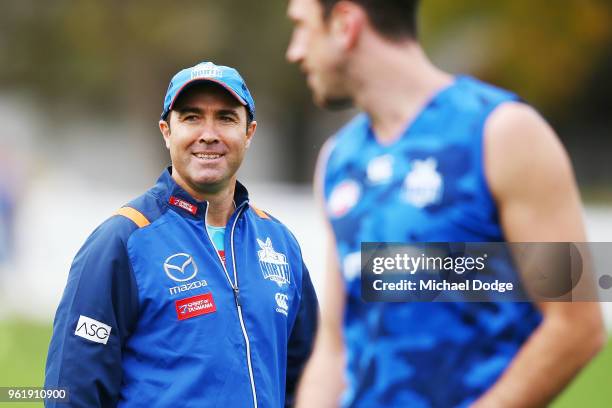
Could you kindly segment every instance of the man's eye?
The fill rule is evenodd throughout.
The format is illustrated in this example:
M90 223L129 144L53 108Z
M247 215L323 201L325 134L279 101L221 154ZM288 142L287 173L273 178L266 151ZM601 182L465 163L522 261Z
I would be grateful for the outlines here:
M235 121L233 117L229 116L222 116L221 119L223 122L231 123Z

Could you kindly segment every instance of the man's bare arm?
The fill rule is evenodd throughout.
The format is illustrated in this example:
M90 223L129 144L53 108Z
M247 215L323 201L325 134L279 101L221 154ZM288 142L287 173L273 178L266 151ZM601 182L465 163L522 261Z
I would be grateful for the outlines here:
M537 113L524 104L504 104L492 114L485 127L485 169L488 181L499 208L500 219L507 242L570 242L586 241L580 200L569 159L554 132ZM473 405L480 407L535 407L544 406L551 402L602 347L605 337L599 304L586 302L538 303L544 319L519 351L499 380Z
M335 247L330 244L327 250L327 256L324 300L321 310L321 315L312 355L306 366L298 389L296 406L300 408L313 407L329 408L338 406L340 396L345 386L344 381L344 368L345 364L344 345L342 331L342 318L344 306L344 288L335 253Z
M335 238L330 223L325 219L326 231L326 257L324 283L324 293L319 324L312 354L307 364L298 387L296 403L296 408L318 407L325 408L338 407L340 396L345 387L344 378L345 356L344 341L342 329L345 299L345 291L343 279L340 271ZM332 147L332 141L328 140L321 150L318 160L314 179L314 187L315 197L322 217L325 217L325 209L323 189L324 168Z

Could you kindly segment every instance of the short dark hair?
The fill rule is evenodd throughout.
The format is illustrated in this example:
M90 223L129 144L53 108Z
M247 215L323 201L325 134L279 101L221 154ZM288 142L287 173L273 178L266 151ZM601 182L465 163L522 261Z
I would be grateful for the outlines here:
M361 6L366 12L374 28L383 36L391 40L402 40L408 38L417 39L417 16L420 0L347 0ZM323 7L324 17L329 17L334 6L339 0L319 0Z

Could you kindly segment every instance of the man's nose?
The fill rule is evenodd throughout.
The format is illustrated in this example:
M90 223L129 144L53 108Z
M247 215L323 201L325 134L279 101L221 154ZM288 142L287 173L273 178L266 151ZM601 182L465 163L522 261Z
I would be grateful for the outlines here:
M296 38L296 34L294 33L289 43L285 56L287 60L292 63L300 63L303 58L304 53L303 52L303 47L300 43Z
M198 140L198 142L203 143L209 144L217 142L219 140L218 133L213 125L209 123L205 123L201 129Z

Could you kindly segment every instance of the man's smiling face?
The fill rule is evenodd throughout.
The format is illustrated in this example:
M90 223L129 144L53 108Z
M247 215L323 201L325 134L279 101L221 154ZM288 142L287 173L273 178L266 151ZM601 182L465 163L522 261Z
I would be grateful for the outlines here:
M168 116L167 122L161 121L160 126L166 145L170 152L173 169L173 177L181 187L197 199L202 199L202 194L216 193L234 184L238 171L256 128L256 122L247 123L248 114L246 109L237 99L221 86L210 82L203 82L192 85L181 93Z

